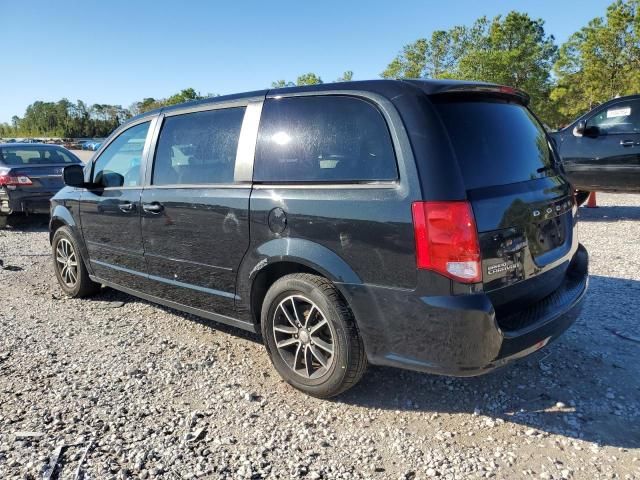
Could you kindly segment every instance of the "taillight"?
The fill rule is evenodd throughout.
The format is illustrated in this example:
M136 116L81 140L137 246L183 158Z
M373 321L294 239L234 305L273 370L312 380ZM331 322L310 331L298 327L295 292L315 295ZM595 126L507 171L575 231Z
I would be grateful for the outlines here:
M433 270L460 282L469 283L474 283L482 281L481 258L477 230L470 203L464 201L454 201L450 202L416 202L412 204L413 221L416 247L417 268Z
M32 181L28 176L24 175L18 175L16 176L4 174L5 175L0 175L0 186L5 186L32 185Z

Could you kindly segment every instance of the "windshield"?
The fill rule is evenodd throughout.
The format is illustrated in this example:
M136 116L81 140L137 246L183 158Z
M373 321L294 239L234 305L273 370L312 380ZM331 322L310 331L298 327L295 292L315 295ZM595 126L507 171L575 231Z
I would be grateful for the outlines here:
M483 99L476 100L467 98L461 100L449 99L434 99L434 103L447 129L467 189L473 189L520 182L557 174L553 168L553 157L543 128L527 108L522 105L499 100Z
M0 147L0 161L8 166L31 166L70 163L80 163L77 159L68 153L61 149L52 147Z

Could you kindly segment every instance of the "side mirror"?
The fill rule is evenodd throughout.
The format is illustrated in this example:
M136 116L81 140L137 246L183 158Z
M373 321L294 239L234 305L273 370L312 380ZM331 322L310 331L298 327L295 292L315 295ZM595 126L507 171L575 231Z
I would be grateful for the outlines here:
M584 134L586 127L586 122L584 121L580 121L574 128L572 133L576 136L581 136Z
M106 188L107 187L122 187L124 184L124 176L118 173L110 171L104 171L98 173L94 181L96 185Z
M83 166L75 164L76 165L70 165L65 167L63 171L63 180L66 185L74 187L82 187L85 185L84 174L84 170Z

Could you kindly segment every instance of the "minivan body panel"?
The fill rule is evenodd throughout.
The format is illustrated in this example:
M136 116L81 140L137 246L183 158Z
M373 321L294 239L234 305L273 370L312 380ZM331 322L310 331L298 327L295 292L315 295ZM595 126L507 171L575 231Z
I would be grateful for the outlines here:
M156 296L204 310L233 316L235 309L235 284L238 266L249 245L249 221L248 217L250 186L231 188L204 185L196 188L164 187L146 188L141 196L143 205L156 203L163 205L163 211L156 213L142 211L141 224L144 255L150 279L155 282L154 291Z
M144 291L148 289L148 285L144 278L147 271L140 227L140 204L142 188L129 188L119 189L112 188L97 190L89 190L82 192L79 207L83 236L88 252L92 271L98 277Z
M312 272L330 279L351 308L370 363L455 375L477 375L535 351L557 338L577 317L587 286L588 256L576 237L576 208L571 199L571 188L552 163L524 179L501 181L499 174L492 185L470 185L439 104L445 95L471 95L525 109L526 97L479 83L439 81L412 82L383 80L287 88L230 97L236 103L256 102L251 111L252 130L242 128L233 186L154 187L150 184L157 130L142 169L144 182L141 190L109 191L110 196L132 195L139 202L138 231L133 217L103 214L99 220L96 193L82 191L80 219L95 279L159 303L258 332L262 305L253 303L260 273L277 264L297 264L301 271ZM309 96L355 97L375 107L385 120L397 163L398 178L384 181L307 182L261 181L252 177L260 139L258 123L270 101ZM468 201L473 209L481 249L483 282L462 283L430 270L417 269L412 204L421 201ZM163 115L211 108L230 99L219 98L168 108L149 115ZM142 272L140 284L131 286L128 270ZM161 203L162 214L144 212L144 205ZM120 269L96 270L100 262L118 264ZM54 201L56 208L64 208L66 188ZM341 162L341 155L328 155L327 162ZM291 140L284 134L277 133L283 145ZM544 149L548 138L544 132L539 140Z
M579 316L588 281L587 269L588 258L584 247L580 246L556 290L542 301L521 309L509 316L497 313L490 295L481 292L463 295L434 295L430 283L424 283L420 277L418 287L411 291L350 284L341 284L357 319L367 319L357 324L364 341L370 363L432 373L456 376L473 376L482 374L539 350L557 339Z
M483 281L485 290L490 292L520 282L525 282L549 271L568 264L577 249L578 242L574 232L577 212L569 185L559 177L547 177L536 180L487 189L472 190L468 192L478 228L482 260ZM547 295L558 286L562 277L551 283L548 279L537 288L527 287L541 298ZM521 296L515 294L514 299L523 300Z

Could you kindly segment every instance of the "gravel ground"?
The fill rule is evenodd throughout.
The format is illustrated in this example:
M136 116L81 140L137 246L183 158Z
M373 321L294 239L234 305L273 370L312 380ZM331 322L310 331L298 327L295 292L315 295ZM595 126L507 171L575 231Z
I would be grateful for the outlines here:
M90 300L65 299L55 282L44 218L21 219L0 234L2 305L0 312L0 478L42 478L57 446L62 444L60 478L122 479L127 478L238 478L446 479L489 478L597 479L602 478L640 479L640 210L640 195L601 195L599 209L581 209L580 238L590 252L592 277L584 311L579 321L556 343L532 357L483 377L459 379L371 367L359 385L331 402L312 399L288 387L273 370L257 337L108 290Z

